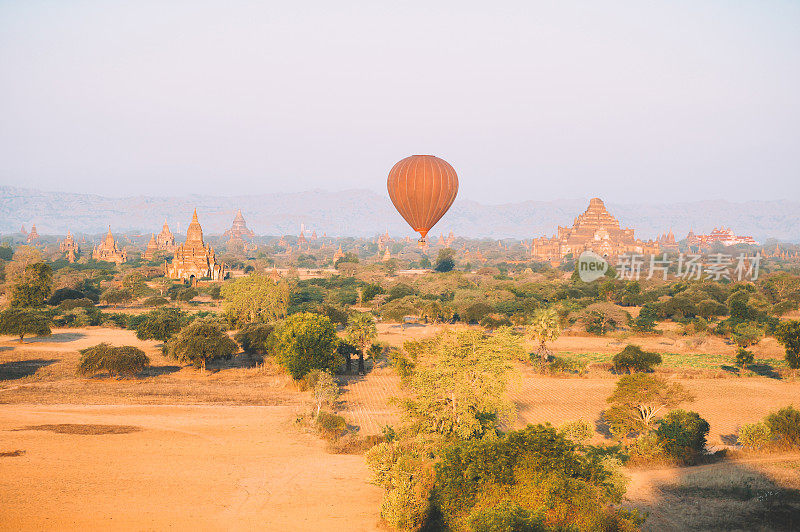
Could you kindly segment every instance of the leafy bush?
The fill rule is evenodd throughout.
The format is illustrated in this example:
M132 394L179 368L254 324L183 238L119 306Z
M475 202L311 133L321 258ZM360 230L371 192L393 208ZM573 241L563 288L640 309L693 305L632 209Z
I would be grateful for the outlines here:
M582 444L590 439L595 434L595 429L592 423L581 419L565 423L560 426L558 430L562 434L568 439L576 443Z
M82 350L77 373L83 376L88 376L104 371L108 372L112 376L119 376L132 377L144 370L151 362L142 350L132 346L126 346L114 347L106 343L102 343Z
M506 326L511 326L512 324L509 318L503 315L499 314L490 314L485 316L480 320L480 325L485 328L491 330Z
M467 519L468 529L472 532L539 532L547 529L541 516L535 515L518 505L509 501L504 501L497 505L489 508L476 508Z
M142 304L147 307L157 307L167 305L169 302L169 300L163 297L159 296L151 296L144 300Z
M320 411L316 419L316 428L326 437L336 438L344 435L347 431L347 425L345 419L341 416L324 411Z
M101 324L113 326L121 328L126 328L129 320L129 315L127 314L116 312L110 313L104 313L99 315L101 319Z
M472 440L460 442L442 451L440 461L436 465L436 480L432 498L447 529L463 530L473 523L477 526L489 521L535 523L534 517L542 518L552 529L608 530L633 528L637 522L635 517L613 507L619 500L619 494L611 490L606 481L612 474L603 467L599 456L579 453L572 442L549 425L530 425L523 429L489 441ZM514 509L510 517L507 510L492 512L483 519L477 516L487 508L496 508L503 505Z
M655 434L658 442L666 456L682 463L689 464L696 462L697 458L705 452L706 438L710 428L709 424L695 412L680 410L670 412L659 421Z
M617 321L612 317L604 314L599 311L593 310L594 311L589 311L585 317L585 330L591 334L604 335L611 331L617 329L618 325Z
M397 299L400 299L407 296L414 295L415 293L414 289L410 286L406 284L402 283L398 283L390 289L388 293L387 302Z
M735 362L736 366L742 368L750 366L754 363L754 354L750 351L747 350L742 347L739 347L736 355Z
M427 455L413 448L404 448L395 441L379 443L366 453L366 459L374 480L385 491L381 506L381 516L392 526L399 529L416 531L426 524L430 511L430 493L434 483L434 472Z
M645 351L638 345L629 344L619 353L614 356L612 360L614 370L618 373L652 372L655 366L662 363L662 358L659 354Z
M765 420L766 425L770 430L773 437L777 444L788 447L800 447L800 412L792 406L787 406L768 416Z
M485 303L481 302L477 302L466 308L463 314L463 320L468 323L480 323L482 319L493 311L492 307Z
M742 425L739 430L738 439L739 443L744 447L751 450L759 450L769 445L772 440L772 433L769 427L763 422Z
M234 336L234 340L239 344L245 353L250 354L266 355L271 352L274 344L274 339L272 335L274 329L273 325L261 323L249 323L240 328Z
M190 301L199 295L197 290L192 287L188 287L178 291L175 295L175 299L179 301L188 302Z
M47 301L47 304L51 306L56 306L67 300L78 300L88 297L84 292L70 288L62 288L54 291Z
M92 300L88 298L82 298L80 299L68 299L64 300L58 305L58 309L60 312L72 310L78 308L85 308L94 307L94 304Z
M634 323L634 328L639 331L646 332L653 331L658 318L658 311L657 306L653 303L646 303L641 309Z
M346 310L332 305L325 304L320 307L319 313L329 318L332 323L344 326L346 326L348 322L349 316Z
M381 285L377 284L373 284L367 283L362 289L362 301L366 303L372 300L376 296L384 293L385 292Z
M734 333L731 335L734 342L741 348L745 348L758 343L763 336L763 330L759 327L750 323L740 323L734 327Z
M577 358L562 356L551 356L546 363L544 369L551 374L572 374L585 375L588 370L588 362L585 360Z

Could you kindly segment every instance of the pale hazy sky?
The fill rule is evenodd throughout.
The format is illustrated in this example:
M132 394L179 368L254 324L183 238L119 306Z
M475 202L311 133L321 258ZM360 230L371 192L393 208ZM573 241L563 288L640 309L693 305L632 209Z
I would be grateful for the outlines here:
M414 153L439 154L456 168L461 182L460 197L491 203L599 195L611 202L661 202L695 199L800 199L800 1L538 1L503 2L297 1L71 1L0 0L0 184L116 195L204 193L218 195L323 189L369 188L385 194L386 173L397 160Z

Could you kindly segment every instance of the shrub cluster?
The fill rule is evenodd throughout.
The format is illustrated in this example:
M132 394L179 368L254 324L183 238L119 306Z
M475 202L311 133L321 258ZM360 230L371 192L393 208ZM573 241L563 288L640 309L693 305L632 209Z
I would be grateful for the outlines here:
M151 362L142 350L132 346L112 346L107 343L102 343L82 350L77 372L80 376L90 376L105 371L112 376L132 377L144 370Z

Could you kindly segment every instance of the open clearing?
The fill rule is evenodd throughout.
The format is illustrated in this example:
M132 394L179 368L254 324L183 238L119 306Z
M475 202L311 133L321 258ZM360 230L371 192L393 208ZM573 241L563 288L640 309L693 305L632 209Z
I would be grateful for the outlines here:
M294 411L291 407L229 406L75 406L5 405L0 412L0 445L3 451L23 450L20 456L1 457L0 494L3 501L0 530L96 530L100 529L177 530L377 530L381 490L367 482L368 473L362 456L328 454L319 438L301 432L293 425ZM74 431L41 430L42 425L72 424ZM131 431L90 430L99 425L137 427Z
M211 366L206 374L162 356L158 342L139 342L132 331L91 327L79 329L55 329L53 336L17 342L7 337L0 339L0 463L0 496L4 500L0 529L155 529L378 530L381 490L370 484L363 456L328 454L323 441L295 425L296 416L310 410L310 394L300 390L270 362L253 369L245 356ZM734 529L741 523L762 522L770 508L791 503L800 484L800 457L770 458L759 462L729 461L697 467L634 472L626 503L650 512L647 530ZM754 375L741 377L704 368L700 371L663 371L667 378L683 383L697 398L683 407L699 412L712 425L708 443L715 447L734 444L737 427L793 402L800 407L800 381ZM586 377L545 377L520 364L518 378L509 392L518 409L517 426L546 421L558 424L578 418L596 422L618 377L604 370L591 370ZM365 376L344 377L341 414L363 434L379 433L382 426L396 422L400 411L389 400L403 393L394 370L379 366ZM629 341L675 357L704 359L703 352L728 359L732 347L716 340L694 351L685 338L666 335L631 338L564 336L554 343L555 352L606 362ZM79 349L103 342L142 347L154 365L138 379L113 379L102 375L87 379L75 377ZM435 334L442 326L398 326L379 324L380 340L394 345ZM755 353L776 365L782 352L766 340ZM768 529L788 529L779 521L770 521Z

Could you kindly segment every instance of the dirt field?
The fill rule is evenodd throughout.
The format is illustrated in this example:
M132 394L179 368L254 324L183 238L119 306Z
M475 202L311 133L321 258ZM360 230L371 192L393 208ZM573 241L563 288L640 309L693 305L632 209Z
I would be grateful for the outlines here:
M25 451L20 456L0 457L0 496L3 501L0 530L91 530L114 529L143 530L378 530L378 518L381 490L367 483L368 473L362 456L329 455L318 438L300 432L293 424L294 411L291 407L205 406L74 406L5 405L0 412L0 452ZM131 432L102 434L110 429L122 426Z
M301 391L270 362L256 368L243 354L230 362L211 364L206 374L163 357L157 342L140 342L130 330L92 328L55 330L51 337L30 339L21 344L7 337L0 339L0 496L4 502L0 529L160 529L379 530L380 490L369 484L363 457L328 454L318 437L302 432L292 420L310 408L310 394ZM734 524L759 522L776 497L795 497L800 483L799 458L742 463L725 462L704 467L634 472L626 503L650 512L647 530L735 529ZM717 371L724 378L709 378L703 373L664 372L669 379L679 381L697 396L694 402L683 406L698 412L712 425L708 441L713 447L734 444L737 427L788 404L800 405L800 381L752 375L744 377ZM547 421L557 424L578 418L596 422L618 377L607 371L592 371L585 377L545 377L519 365L519 377L509 393L518 410L517 426ZM394 370L382 366L363 376L346 378L340 407L345 418L363 434L379 433L382 426L396 422L400 412L389 400L403 393ZM630 338L563 336L553 346L557 354L582 354L604 362L630 341L671 356L678 362L730 356L731 347L715 339L698 353L683 338L668 335ZM75 376L80 350L103 341L143 348L154 366L138 379L80 378ZM379 324L380 340L394 345L435 334L442 326L400 326ZM780 348L765 341L755 350L762 359L779 360ZM781 529L781 521L770 522L770 529Z

